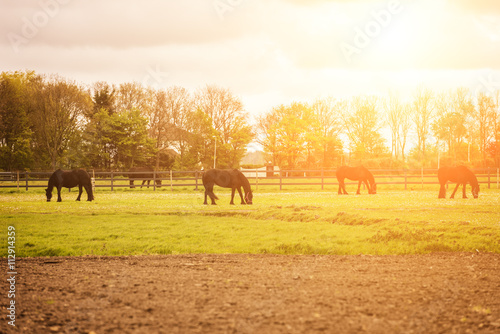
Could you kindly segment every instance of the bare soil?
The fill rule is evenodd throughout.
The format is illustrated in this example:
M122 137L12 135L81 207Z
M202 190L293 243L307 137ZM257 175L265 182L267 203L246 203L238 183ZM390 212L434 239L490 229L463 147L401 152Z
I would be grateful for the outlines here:
M47 333L345 333L500 333L500 254L441 253L429 255L394 256L290 256L268 255L183 255L161 256L17 258L18 273L16 279L16 327L9 326L4 315L0 324L0 332ZM7 283L3 278L0 285L2 293L2 312L5 316Z

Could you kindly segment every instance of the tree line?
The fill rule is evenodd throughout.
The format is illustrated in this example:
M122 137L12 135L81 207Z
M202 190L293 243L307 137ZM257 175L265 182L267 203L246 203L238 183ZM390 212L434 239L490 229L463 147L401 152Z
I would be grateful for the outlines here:
M298 102L277 106L257 117L252 126L249 115L240 99L225 88L208 85L194 92L178 86L156 89L135 83L113 85L99 81L88 87L56 75L41 75L31 71L20 72L2 72L0 78L0 169L9 171L83 167L108 170L113 169L127 169L134 166L150 166L159 170L190 170L213 167L215 149L218 168L237 168L250 142L257 141L264 149L266 161L285 169L310 168L333 168L343 164L362 164L372 167L436 167L438 156L443 164L467 163L476 166L500 166L500 126L499 93L472 95L466 88L444 93L437 93L425 88L418 88L410 99L404 101L395 93L385 97L369 96L356 96L348 99L322 98L310 103ZM388 146L383 135L384 131L390 139Z
M217 166L222 167L237 167L253 137L253 133L241 101L227 89L208 85L194 93L176 86L165 89L155 89L135 83L112 85L105 82L98 82L88 87L58 76L39 75L32 71L20 72L2 72L0 79L0 170L36 170L79 167L89 167L99 169L127 169L134 166L150 166L157 169L176 169L187 170L213 166L214 150L217 145Z
M276 107L258 118L257 127L258 138L274 165L284 166L289 169L302 168L333 168L344 164L399 168L437 168L438 162L442 165L452 165L463 164L476 167L500 167L500 90L490 94L480 93L475 97L468 89L462 88L447 92L437 93L420 86L409 99L404 100L397 94L391 93L384 97L374 96L355 96L348 99L340 99L331 97L319 99L312 103L293 103ZM388 146L382 132L390 139Z

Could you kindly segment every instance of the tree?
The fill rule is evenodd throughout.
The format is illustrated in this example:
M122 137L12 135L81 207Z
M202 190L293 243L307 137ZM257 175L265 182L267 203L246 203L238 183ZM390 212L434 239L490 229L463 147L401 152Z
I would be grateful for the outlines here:
M145 91L144 87L140 84L136 82L130 83L123 83L118 86L115 90L113 95L115 100L116 106L116 112L119 113L126 111L134 110L138 110L142 113L147 114L146 108L147 106L147 100L145 95ZM109 110L109 112L113 113L113 110Z
M278 137L278 129L277 125L279 121L278 117L278 113L273 110L257 118L257 142L262 146L264 150L272 159L271 164L275 166L281 166L280 154L280 149Z
M356 159L362 162L366 159L373 158L378 158L386 152L384 141L379 131L381 127L380 117L377 111L377 98L373 96L368 97L354 97L349 105L349 109L345 110L341 113L343 121L350 143L350 149Z
M92 99L93 103L92 114L86 116L90 118L93 114L98 113L101 109L105 109L110 115L115 113L116 106L115 89L111 86L105 82L96 82L93 87L93 97Z
M424 164L424 160L426 156L426 146L434 114L433 113L433 104L432 104L434 96L431 90L420 87L414 95L414 99L412 107L411 117L417 137L417 149L420 155L420 160L423 167Z
M487 150L489 144L495 136L495 130L494 126L495 122L495 104L493 98L483 93L480 93L477 99L477 111L474 116L478 126L477 128L478 134L480 152L481 152L483 168L487 166L487 160L488 154Z
M500 91L496 90L493 96L494 104L494 108L492 118L492 130L494 134L492 142L489 146L489 155L494 159L496 168L500 167Z
M28 88L30 81L34 80L35 76L34 72L16 72L12 73L2 72L0 78L0 169L11 171L29 168L33 161L33 156L31 148L33 133L30 128L30 124L28 112Z
M188 117L192 110L192 102L190 94L185 88L174 86L163 90L156 90L148 89L147 93L151 98L151 105L148 109L149 131L149 136L155 140L157 153L156 160L156 167L159 168L160 156L166 154L174 150L179 153L179 161L183 161L187 149L190 136L186 130Z
M88 164L96 168L130 168L136 165L150 165L155 154L154 141L147 134L147 120L142 116L138 110L124 111L119 114L111 114L105 109L101 109L92 119L88 124L85 133L86 144L85 147Z
M318 122L314 115L311 107L306 104L295 102L288 106L281 105L272 109L269 114L261 116L258 121L260 133L262 134L261 141L266 152L272 155L273 162L282 168L295 169L301 163L306 164L310 153L319 146L318 138L314 135L318 133L313 130L318 128Z
M400 101L400 97L395 94L390 94L383 102L385 111L386 123L388 125L391 132L391 155L396 161L400 160L404 162L405 160L405 150L408 133L411 125L410 122L409 107Z
M30 113L33 121L32 125L35 139L35 156L37 161L41 162L41 167L47 167L47 163L54 170L58 165L67 166L69 162L64 160L64 154L69 147L75 147L75 142L79 142L79 132L83 126L82 122L84 115L88 115L92 106L91 100L89 96L80 86L73 82L57 77L53 77L43 80L41 80L32 86L32 90L30 96Z
M214 86L207 85L206 87L198 92L196 96L196 100L197 108L206 114L211 120L213 129L216 131L217 151L218 160L217 165L224 168L233 168L238 166L241 159L246 152L246 148L254 136L251 127L248 123L247 119L248 115L244 111L242 102L228 90Z
M211 118L204 112L200 109L197 109L188 113L186 121L186 126L185 130L189 133L188 145L185 146L186 151L177 162L181 168L193 169L201 166L205 169L212 168L214 164L214 153L216 134Z
M319 146L315 153L317 157L316 160L321 161L321 167L332 167L339 164L338 158L342 153L342 143L339 137L342 130L341 118L339 116L340 111L345 108L345 102L329 97L328 98L316 100L312 106L312 110L317 121L317 132L313 135L317 136Z
M474 107L468 95L468 91L464 89L459 89L451 94L440 94L435 99L434 105L439 116L432 125L432 129L436 137L446 143L448 148L448 155L452 162L466 161L469 160L468 150L470 153L470 147L473 135L473 126L471 123L471 116L473 113Z

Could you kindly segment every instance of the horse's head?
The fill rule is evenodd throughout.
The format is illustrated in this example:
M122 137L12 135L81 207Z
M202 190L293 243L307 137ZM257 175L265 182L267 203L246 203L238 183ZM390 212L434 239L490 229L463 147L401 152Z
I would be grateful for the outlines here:
M479 192L479 184L475 185L472 188L472 193L474 198L478 198Z
M377 188L376 183L372 183L370 186L371 189L370 190L369 194L375 194L377 193L377 189L375 188Z
M52 191L47 188L48 189L45 189L46 192L47 202L50 202L52 197Z
M252 191L249 191L249 192L245 194L245 200L246 204L253 204L252 199L253 201L253 195Z

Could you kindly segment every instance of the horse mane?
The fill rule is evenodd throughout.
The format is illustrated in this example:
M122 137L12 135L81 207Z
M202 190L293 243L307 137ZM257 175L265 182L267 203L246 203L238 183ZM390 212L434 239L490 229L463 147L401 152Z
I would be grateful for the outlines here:
M367 173L367 178L371 185L374 185L375 184L375 180L373 174L367 169L365 169Z
M470 185L474 188L475 188L479 187L479 183L476 176L473 172L469 170L470 172L470 181L469 179Z
M241 171L237 170L236 171L238 172L238 176L242 184L243 190L244 188L245 193L247 193L251 192L251 188L250 184L248 180Z

